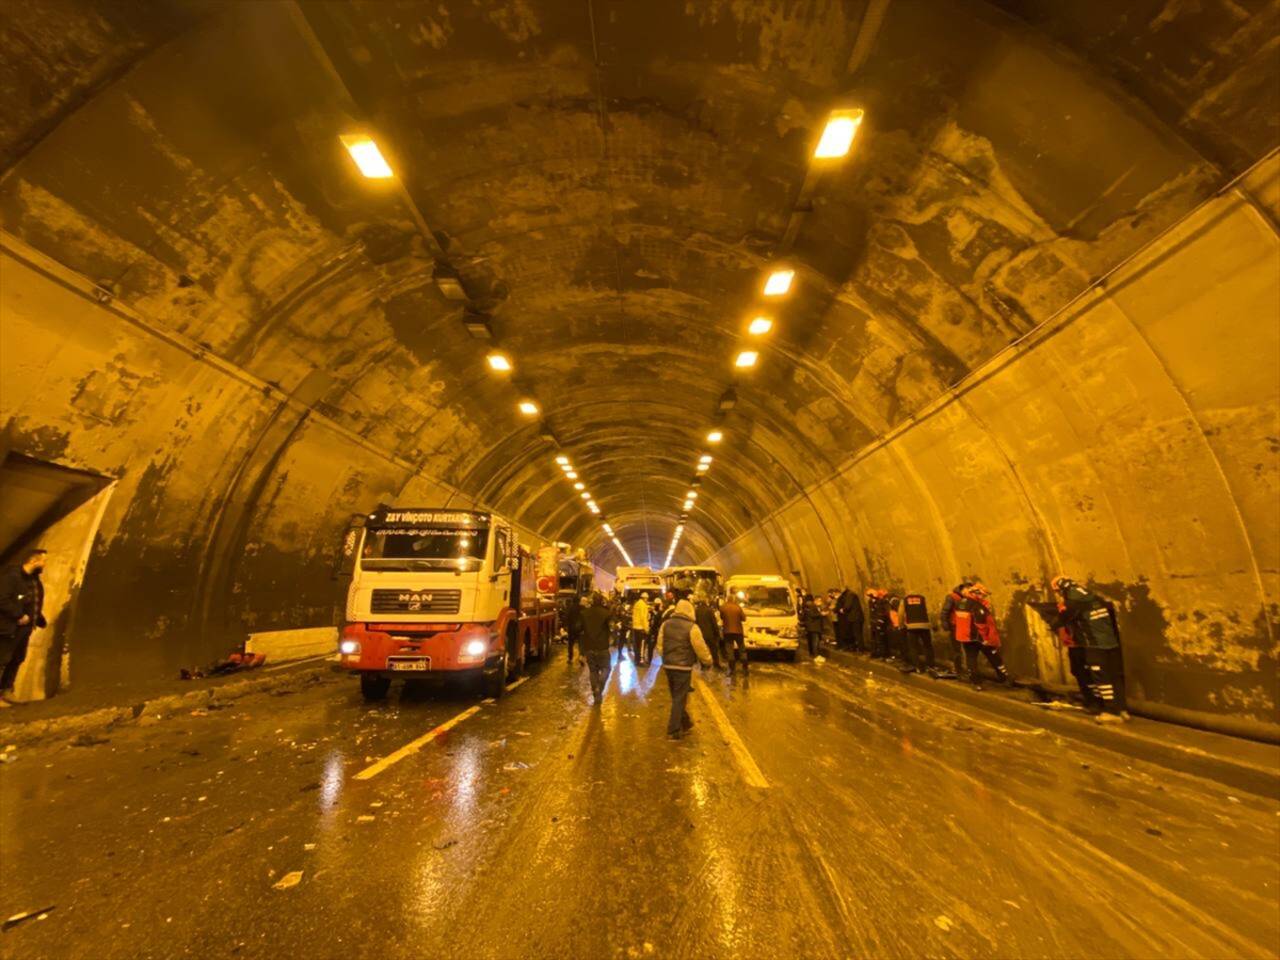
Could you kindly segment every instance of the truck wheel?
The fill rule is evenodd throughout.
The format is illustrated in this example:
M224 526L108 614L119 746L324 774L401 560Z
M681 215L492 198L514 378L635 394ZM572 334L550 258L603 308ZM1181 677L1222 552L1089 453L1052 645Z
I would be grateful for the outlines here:
M506 691L507 677L507 662L509 658L505 654L497 669L491 673L486 673L483 678L484 693L488 698L499 699L503 697Z
M391 684L390 678L385 677L374 674L361 674L361 690L363 697L366 701L378 701L386 698Z

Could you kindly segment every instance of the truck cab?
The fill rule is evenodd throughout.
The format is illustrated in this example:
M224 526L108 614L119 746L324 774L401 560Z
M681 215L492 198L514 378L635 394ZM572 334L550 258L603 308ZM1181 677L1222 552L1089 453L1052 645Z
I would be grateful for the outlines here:
M794 587L784 577L777 575L740 575L732 576L726 583L726 592L737 600L744 612L744 642L748 650L772 650L789 652L791 660L796 657L800 639L798 600Z
M448 509L383 507L349 528L344 545L351 577L339 650L339 666L360 676L362 691L367 700L385 697L393 678L428 679L476 677L490 696L502 696L509 678L519 674L529 658L546 656L555 630L555 607L539 599L534 556L519 544L513 526L502 518L486 512Z
M706 592L713 598L719 598L723 592L720 572L716 568L708 566L678 566L664 569L661 573L661 579L666 590L670 591L679 599L689 599L696 589Z

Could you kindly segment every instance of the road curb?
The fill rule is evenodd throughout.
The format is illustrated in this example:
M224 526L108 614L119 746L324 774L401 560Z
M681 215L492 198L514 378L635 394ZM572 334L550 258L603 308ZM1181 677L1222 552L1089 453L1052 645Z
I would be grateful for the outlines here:
M989 682L984 692L974 691L964 682L936 680L916 674L903 674L896 666L827 647L823 654L832 662L846 668L864 670L883 678L1011 720L1046 729L1059 735L1179 772L1209 779L1229 787L1273 799L1280 799L1280 747L1213 733L1194 731L1200 743L1192 744L1161 737L1161 729L1179 731L1178 740L1185 740L1187 728L1151 719L1136 719L1126 726L1100 726L1079 713L1056 713L1036 706L1031 700L1018 699L1013 691L1022 690L1030 696L1030 688L1015 686L1012 692Z
M221 703L235 700L251 694L304 684L337 671L337 666L327 661L320 663L285 667L179 693L163 694L125 705L107 707L45 719L25 720L20 716L0 718L0 744L29 745L42 741L62 739L124 725L136 725L145 718L161 718L166 715L203 708L214 702ZM7 712L21 711L21 706Z

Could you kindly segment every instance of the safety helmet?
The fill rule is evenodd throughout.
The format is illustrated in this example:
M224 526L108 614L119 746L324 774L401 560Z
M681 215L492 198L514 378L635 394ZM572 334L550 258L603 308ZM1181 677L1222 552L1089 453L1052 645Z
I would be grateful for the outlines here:
M1051 582L1053 589L1060 592L1064 592L1074 585L1074 581L1066 575L1061 574L1053 578Z
M648 592L642 592L641 596L641 600L642 599L646 601L650 600Z

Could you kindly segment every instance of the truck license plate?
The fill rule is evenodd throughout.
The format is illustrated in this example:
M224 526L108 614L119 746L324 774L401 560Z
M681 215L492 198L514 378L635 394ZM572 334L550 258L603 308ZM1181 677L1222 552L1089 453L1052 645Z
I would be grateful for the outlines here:
M400 658L402 659L389 658L387 662L388 669L394 671L427 671L430 667L430 662L429 658Z

